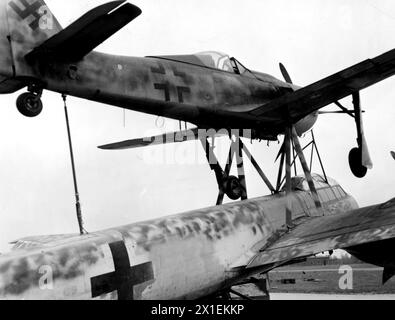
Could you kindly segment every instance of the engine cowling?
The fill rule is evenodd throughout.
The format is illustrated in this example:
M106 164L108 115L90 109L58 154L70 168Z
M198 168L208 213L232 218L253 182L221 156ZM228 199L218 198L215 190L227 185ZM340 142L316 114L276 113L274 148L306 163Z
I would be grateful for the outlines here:
M318 120L319 114L320 113L316 112L309 115L298 122L296 123L295 127L296 133L297 131L298 136L302 136L305 133L311 130L314 126Z

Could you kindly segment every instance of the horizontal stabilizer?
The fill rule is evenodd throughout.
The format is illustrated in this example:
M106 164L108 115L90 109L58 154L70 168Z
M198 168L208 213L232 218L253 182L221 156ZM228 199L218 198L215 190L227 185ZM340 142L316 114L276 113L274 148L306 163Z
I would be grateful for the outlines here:
M206 139L212 137L216 137L225 136L225 131L223 134L219 131L220 132L213 132L202 129L195 128L190 130L168 133L161 135L130 140L115 143L101 146L97 147L104 150L122 150L140 148L150 146L178 143L197 140L202 139Z
M26 55L27 62L32 62L36 60L44 60L48 59L61 61L74 62L81 60L86 55L141 14L142 12L139 8L129 3L124 4L126 0L110 2L95 8L84 15L79 19L63 30Z

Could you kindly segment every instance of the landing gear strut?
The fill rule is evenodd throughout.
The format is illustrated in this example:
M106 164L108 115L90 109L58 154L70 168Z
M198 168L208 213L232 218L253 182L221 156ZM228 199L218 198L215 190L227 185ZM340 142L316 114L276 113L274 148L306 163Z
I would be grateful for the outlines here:
M41 99L42 90L35 90L31 87L30 89L29 87L29 92L24 93L19 96L16 103L18 111L23 115L27 117L32 118L37 116L41 113L43 109L43 105Z
M239 170L239 177L231 176L230 173L234 158L235 154L239 150L235 150L235 146L237 142L232 141L226 166L224 171L222 168L214 152L215 145L210 145L208 138L200 140L206 153L206 156L211 169L215 172L216 177L219 189L219 194L217 200L217 205L221 205L223 201L226 194L230 199L235 201L240 199L247 200L247 193L245 183L245 178L242 177L243 173ZM238 160L239 159L240 155L237 155Z
M358 135L357 139L358 147L351 150L349 156L349 162L350 168L353 174L358 178L363 178L366 176L368 168L364 165L363 160L364 157L363 152L363 148L367 148L367 146L364 146L364 137L362 119L362 113L360 99L360 93L358 92L353 95L353 101L355 114L355 118L357 129L357 135Z

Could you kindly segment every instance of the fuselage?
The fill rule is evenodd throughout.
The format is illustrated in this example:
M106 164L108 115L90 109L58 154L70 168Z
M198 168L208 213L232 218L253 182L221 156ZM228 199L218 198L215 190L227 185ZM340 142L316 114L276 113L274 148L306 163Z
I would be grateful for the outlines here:
M184 57L188 56L152 57L140 58L117 56L92 52L81 61L74 64L55 61L35 62L29 65L23 58L17 65L15 76L7 77L0 86L0 92L11 92L33 83L45 89L144 113L171 118L192 123L201 128L212 129L251 129L253 138L276 140L278 135L283 133L283 128L277 128L270 125L270 121L264 121L248 113L272 100L298 88L266 74L250 71L241 66L239 70L235 61L235 69L225 70L189 62ZM299 122L295 127L299 133L307 132L315 123L318 115L314 114Z
M150 299L195 299L211 295L226 289L252 273L267 272L277 266L267 265L249 272L245 268L257 253L274 242L284 233L286 200L283 194L282 194L200 210L147 222L140 223L82 236L77 235L33 238L18 242L15 251L8 255L0 256L0 299ZM294 223L324 215L338 214L357 208L355 200L344 192L338 184L327 185L322 184L318 191L324 207L323 212L317 210L310 193L306 191L296 191L291 195Z

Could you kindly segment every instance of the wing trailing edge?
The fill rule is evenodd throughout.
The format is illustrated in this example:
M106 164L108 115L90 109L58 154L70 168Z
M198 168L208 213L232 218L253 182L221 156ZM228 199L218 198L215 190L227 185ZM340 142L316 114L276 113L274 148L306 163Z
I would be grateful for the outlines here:
M141 9L129 3L125 0L113 1L94 8L69 26L52 37L36 48L25 56L28 62L52 60L70 62L77 62L94 49L137 17L142 13Z
M128 140L100 146L97 148L104 150L121 150L141 148L151 146L163 145L186 142L199 140L216 137L221 137L226 136L226 132L205 130L205 129L194 128L189 130L174 132L166 133L161 135Z

